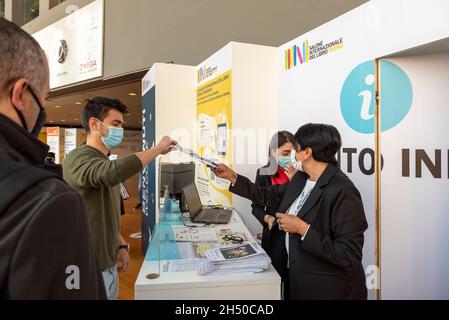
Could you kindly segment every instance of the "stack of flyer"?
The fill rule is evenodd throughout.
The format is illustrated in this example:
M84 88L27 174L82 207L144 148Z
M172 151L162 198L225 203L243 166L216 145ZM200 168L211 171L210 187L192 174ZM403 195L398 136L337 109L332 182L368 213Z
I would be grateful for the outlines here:
M262 272L268 268L271 262L271 260L262 248L255 244L245 242L238 245L230 245L214 248L205 252L205 258L199 265L199 275L215 275L237 273L253 273Z

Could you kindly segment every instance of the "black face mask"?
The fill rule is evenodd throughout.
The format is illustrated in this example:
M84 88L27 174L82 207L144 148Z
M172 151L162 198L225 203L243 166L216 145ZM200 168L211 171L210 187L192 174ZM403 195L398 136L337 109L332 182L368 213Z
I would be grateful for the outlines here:
M34 137L38 137L46 121L47 115L45 110L31 86L28 85L28 89L29 89L39 108L40 109L39 114L34 127L30 134L34 136ZM22 123L24 129L28 132L28 126L22 112L21 112L13 105Z

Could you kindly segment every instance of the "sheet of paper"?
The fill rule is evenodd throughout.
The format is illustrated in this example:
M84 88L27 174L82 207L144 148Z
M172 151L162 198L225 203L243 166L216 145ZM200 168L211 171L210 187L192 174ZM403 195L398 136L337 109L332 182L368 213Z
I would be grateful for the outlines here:
M205 256L205 252L214 248L218 245L217 244L216 242L193 242L193 247L197 258L204 258Z
M217 234L214 227L203 227L201 228L192 228L190 229L190 233L192 241L197 242L206 242L217 241Z
M175 238L177 242L185 242L192 241L191 239L190 232L190 228L182 226L173 225L172 228Z
M165 262L163 266L163 272L183 272L194 271L198 271L201 260L195 259L197 260L173 260Z
M174 225L172 228L176 241L181 242L203 242L216 241L218 240L217 235L215 228L211 227L206 227L192 228L181 226Z
M217 167L217 163L214 161L210 159L205 159L207 158L202 157L192 150L187 148L184 148L179 145L174 145L173 148L178 151L183 153L189 156L193 159L203 163L210 167L215 168Z
M195 253L191 242L178 242L177 244L181 259L194 259L195 257Z
M241 223L242 221L239 214L238 214L234 211L231 218L230 223Z

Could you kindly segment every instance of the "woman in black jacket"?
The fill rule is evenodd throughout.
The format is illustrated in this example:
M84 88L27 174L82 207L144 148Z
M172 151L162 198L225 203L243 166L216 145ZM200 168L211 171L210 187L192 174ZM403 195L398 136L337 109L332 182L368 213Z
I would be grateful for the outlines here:
M266 188L257 187L246 178L238 175L229 168L223 165L214 170L216 175L231 181L231 192L249 199L258 204L278 208L277 216L279 227L287 233L285 240L288 258L285 262L289 270L290 299L367 299L367 293L365 273L362 264L362 255L364 240L364 233L368 227L360 193L347 176L339 169L335 156L342 145L340 134L335 127L322 124L309 124L300 128L295 136L295 149L292 153L292 163L299 171L288 184L274 186Z
M255 185L259 187L269 187L273 185L280 185L288 183L297 171L291 165L291 150L293 149L294 135L287 131L280 131L274 135L270 143L269 150L269 160L267 165L258 169L256 178ZM277 228L272 228L276 218L277 207L263 206L253 202L252 205L252 213L263 226L262 243L262 247L270 257L273 265L281 277L284 287L284 299L288 300L288 271L285 262L287 258L287 254L284 243L285 233Z

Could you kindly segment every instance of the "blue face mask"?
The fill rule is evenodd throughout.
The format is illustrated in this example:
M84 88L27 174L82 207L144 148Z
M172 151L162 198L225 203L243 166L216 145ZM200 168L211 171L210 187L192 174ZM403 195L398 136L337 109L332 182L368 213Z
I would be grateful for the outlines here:
M124 129L122 128L109 127L104 124L104 123L97 119L101 124L107 128L108 128L108 135L104 137L103 136L102 137L100 132L97 132L101 135L101 139L104 144L108 149L109 150L111 150L115 148L120 145L123 140L124 134Z
M291 163L291 159L288 155L287 157L278 157L277 162L278 160L278 164L281 168L285 169L287 165Z

